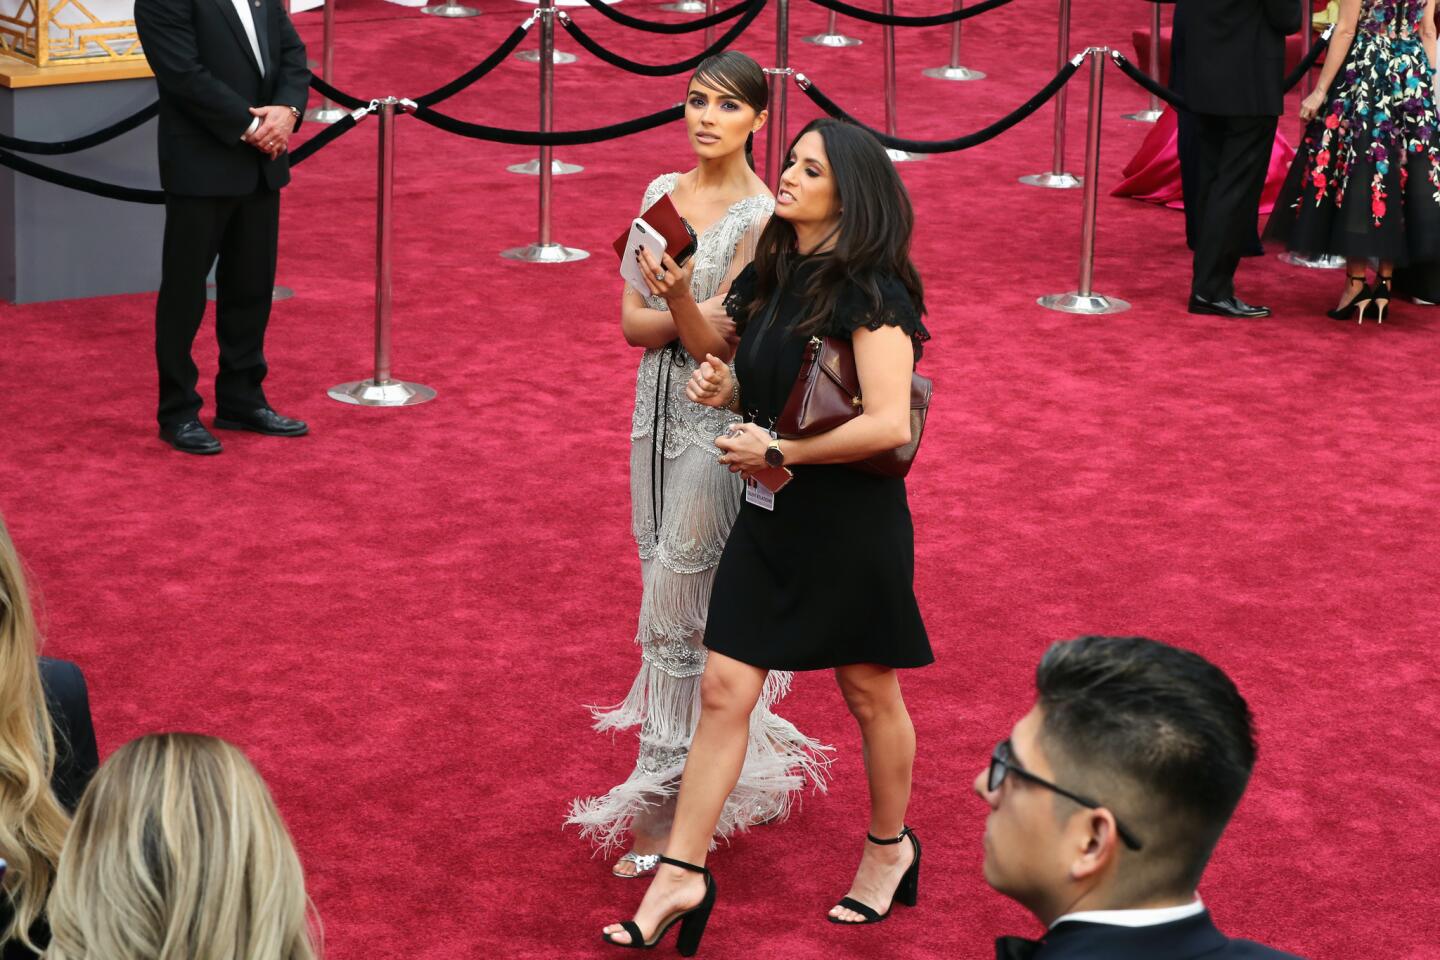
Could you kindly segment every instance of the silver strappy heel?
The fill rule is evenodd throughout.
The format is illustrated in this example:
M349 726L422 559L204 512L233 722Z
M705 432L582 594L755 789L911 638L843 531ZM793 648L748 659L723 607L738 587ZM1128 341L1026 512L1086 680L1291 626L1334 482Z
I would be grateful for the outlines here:
M657 869L661 858L659 854L642 855L632 851L625 854L618 859L617 864L628 862L635 864L636 872L632 875L612 872L614 876L624 879L634 879L654 873Z

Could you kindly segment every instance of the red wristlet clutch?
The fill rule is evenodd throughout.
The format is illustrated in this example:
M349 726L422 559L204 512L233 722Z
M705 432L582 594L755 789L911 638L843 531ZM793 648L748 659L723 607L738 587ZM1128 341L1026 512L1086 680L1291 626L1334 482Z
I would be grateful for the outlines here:
M668 195L662 195L654 204L643 212L641 218L666 240L666 252L681 266L695 252L696 238L693 231L678 212ZM625 249L630 230L628 225L612 244L616 253L622 260L626 255Z

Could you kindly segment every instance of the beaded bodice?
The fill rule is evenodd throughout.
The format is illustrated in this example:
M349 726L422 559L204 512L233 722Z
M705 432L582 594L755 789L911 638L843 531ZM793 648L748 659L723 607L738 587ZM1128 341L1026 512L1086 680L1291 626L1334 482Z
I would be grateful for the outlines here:
M657 398L661 401L664 457L675 458L691 443L713 453L713 440L737 417L727 411L695 404L684 397L685 386L698 363L682 347L646 350L641 359L637 377L637 389L632 425L632 441L655 435ZM730 268L739 241L754 225L768 217L773 209L773 198L763 194L744 198L732 205L724 216L698 236L691 287L695 301L701 302L716 295ZM680 173L668 173L654 179L645 192L642 211L673 190ZM668 309L662 297L646 297L646 305L655 310Z

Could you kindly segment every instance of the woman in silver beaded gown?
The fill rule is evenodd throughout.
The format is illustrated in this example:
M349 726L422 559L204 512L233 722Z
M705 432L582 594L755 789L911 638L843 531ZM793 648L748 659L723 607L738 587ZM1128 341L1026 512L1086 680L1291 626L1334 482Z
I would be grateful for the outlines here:
M640 361L631 434L632 525L641 561L643 588L637 635L642 664L626 698L614 707L594 709L597 731L639 728L639 755L630 777L603 795L574 800L568 821L603 851L618 849L629 837L633 847L614 867L616 876L635 877L653 872L668 836L676 792L700 710L700 681L706 658L703 638L713 576L743 496L742 481L715 462L714 440L738 418L726 411L694 404L683 393L691 374L707 351L727 356L733 351L734 327L721 305L730 282L753 257L754 246L775 203L749 161L753 133L764 124L768 89L764 73L752 58L730 51L705 60L690 79L685 118L699 165L688 173L656 177L644 193L642 212L666 194L697 231L697 250L682 270L667 256L662 264L643 259L647 274L656 278L647 298L626 287L621 321L628 343L646 348ZM823 789L828 750L771 711L789 687L789 673L773 673L751 718L749 746L739 784L726 803L716 833L723 838L753 825L783 818L807 780Z

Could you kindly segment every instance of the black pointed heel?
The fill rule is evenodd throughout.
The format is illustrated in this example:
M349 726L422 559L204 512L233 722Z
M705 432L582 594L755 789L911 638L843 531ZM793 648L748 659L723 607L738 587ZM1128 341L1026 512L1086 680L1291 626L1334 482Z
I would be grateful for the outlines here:
M666 857L661 855L658 862L703 875L706 885L705 893L701 902L694 907L673 914L665 919L658 927L652 938L647 941L637 925L631 920L623 921L620 925L630 938L628 943L612 939L612 934L602 933L604 941L614 946L641 949L654 949L673 926L679 922L680 927L677 940L677 947L681 956L690 957L697 953L716 898L716 886L713 876L707 868Z
M912 829L906 826L898 837L887 839L881 839L867 833L867 840L877 845L895 845L908 837L914 849L914 859L901 878L892 899L891 907L883 914L866 904L847 896L841 899L837 905L861 915L865 919L861 921L848 921L827 915L828 922L848 926L857 926L877 923L887 919L896 902L912 908L918 903L918 889L921 859L921 847L918 838Z
M1371 290L1372 301L1376 309L1378 323L1383 323L1385 313L1391 299L1391 277L1378 276L1375 285Z
M1350 301L1337 308L1326 312L1329 317L1336 320L1347 320L1358 314L1362 322L1365 311L1371 303L1374 295L1371 289L1365 283L1366 278L1363 274L1359 277L1347 275L1348 280L1357 281L1361 284L1360 289Z

